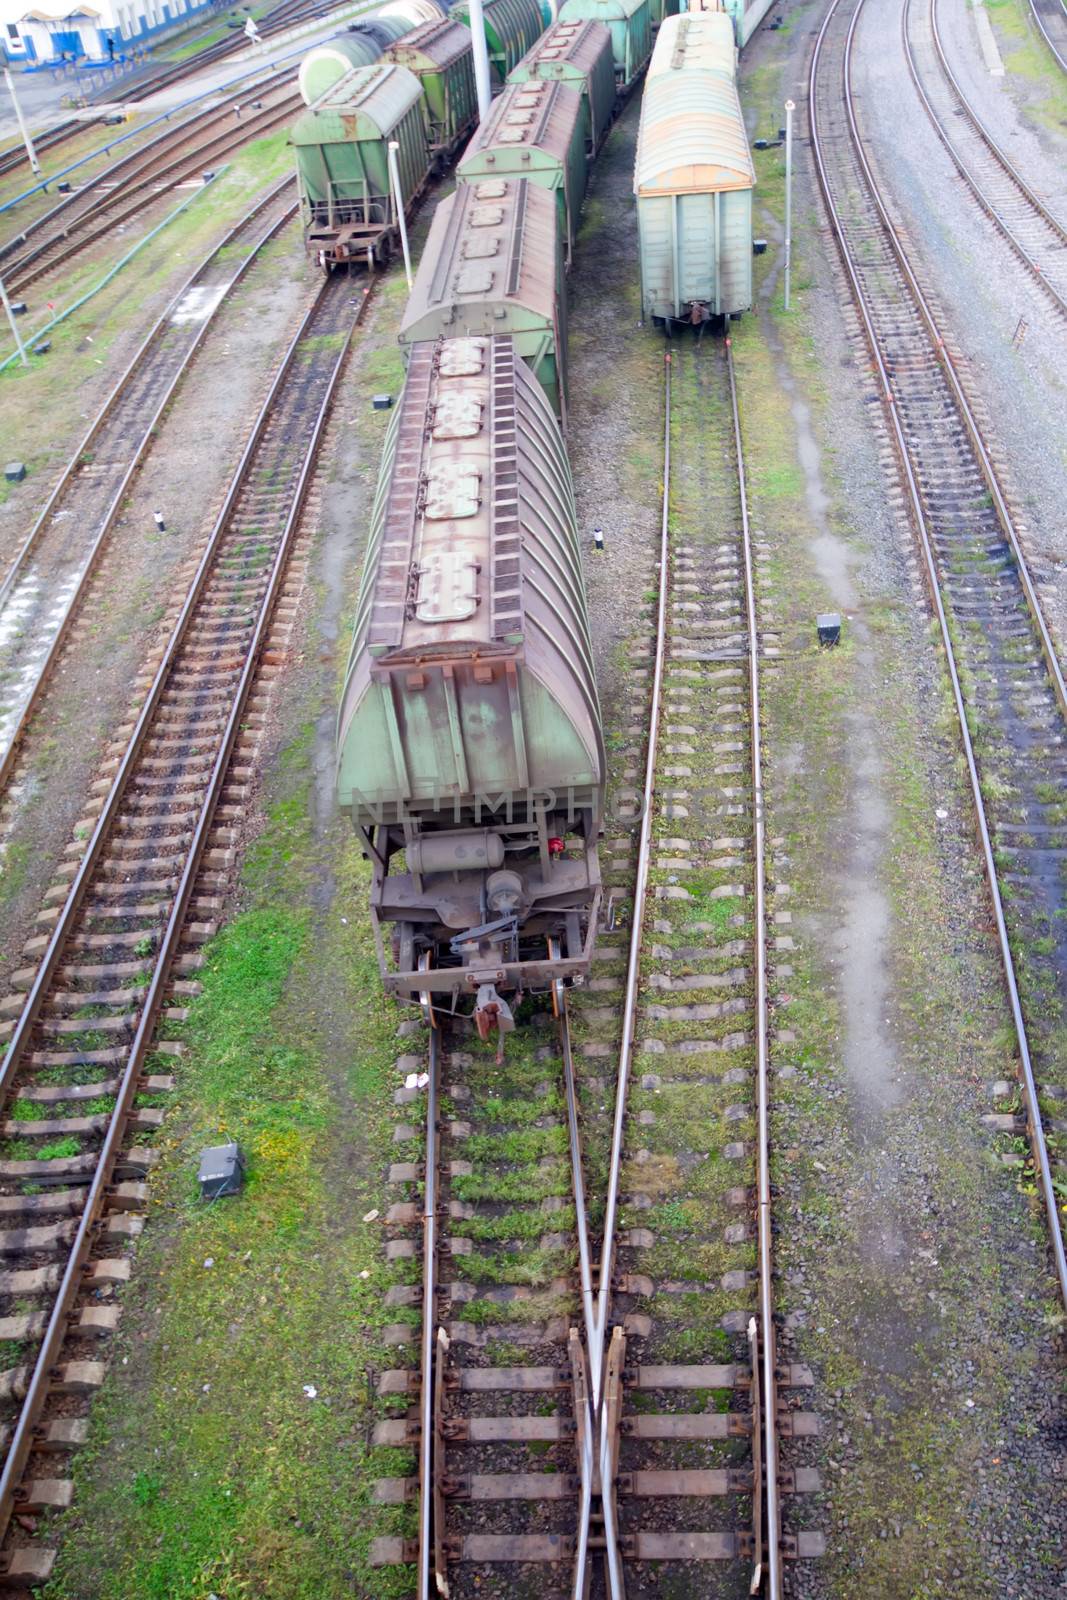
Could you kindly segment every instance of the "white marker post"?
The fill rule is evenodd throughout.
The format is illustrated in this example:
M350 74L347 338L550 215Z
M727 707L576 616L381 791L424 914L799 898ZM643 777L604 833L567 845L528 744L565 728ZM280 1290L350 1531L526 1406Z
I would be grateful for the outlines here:
M20 358L23 365L28 365L28 359L7 291L2 279L0 279L0 300L7 315L12 331Z
M397 156L400 144L395 140L388 143L388 161L392 188L399 226L408 290L412 289L413 284L403 196L401 190Z
M30 163L31 168L35 175L40 176L41 170L34 146L24 120L20 104L17 97L14 83L10 70L5 67L4 72L5 79L14 107L17 120Z
M792 176L792 121L795 103L791 98L785 101L786 123L786 179L785 202L785 252L784 275L784 309L788 312L790 305L791 239L791 198Z
M491 101L490 71L482 0L470 0L469 23L472 35L472 42L479 121L483 120L489 109Z

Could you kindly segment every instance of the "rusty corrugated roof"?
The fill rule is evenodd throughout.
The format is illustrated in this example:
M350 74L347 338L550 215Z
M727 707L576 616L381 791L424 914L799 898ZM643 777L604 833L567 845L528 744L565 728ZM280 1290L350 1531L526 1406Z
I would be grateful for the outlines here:
M634 186L636 195L693 193L750 188L755 184L755 174L735 86L719 73L689 69L662 73L645 82L637 149Z

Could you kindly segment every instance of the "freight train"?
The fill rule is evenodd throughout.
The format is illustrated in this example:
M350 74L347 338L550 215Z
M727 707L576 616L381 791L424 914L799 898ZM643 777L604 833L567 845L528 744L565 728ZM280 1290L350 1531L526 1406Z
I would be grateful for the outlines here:
M604 902L596 847L603 821L605 758L571 476L566 451L566 271L585 189L585 171L609 129L619 85L632 85L648 65L652 34L648 0L566 0L558 20L524 55L456 167L457 189L438 206L399 333L407 364L403 391L390 422L374 505L337 731L337 799L359 834L372 868L371 921L385 990L421 1004L428 1019L470 1001L482 1037L510 1030L516 996L586 979ZM645 154L663 137L647 98L664 75L684 97L696 73L733 91L733 46L724 50L723 18L693 15L662 20L640 134ZM688 228L703 226L718 260L734 226L720 223L723 194L694 194L666 196ZM683 162L718 184L714 141L722 131L698 118L682 135ZM701 317L712 300L721 316L741 309L744 289L720 263L718 300L699 283ZM690 256L654 256L642 239L642 265L688 284ZM692 312L676 298L650 312L668 321ZM316 101L316 112L352 86L352 71Z

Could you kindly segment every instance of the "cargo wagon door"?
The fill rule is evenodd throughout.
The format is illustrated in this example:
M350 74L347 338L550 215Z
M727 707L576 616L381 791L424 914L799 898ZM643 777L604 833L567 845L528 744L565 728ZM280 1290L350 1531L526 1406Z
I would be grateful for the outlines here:
M678 297L681 309L693 301L706 302L716 312L716 246L713 199L710 194L689 194L678 196L677 228L678 232Z

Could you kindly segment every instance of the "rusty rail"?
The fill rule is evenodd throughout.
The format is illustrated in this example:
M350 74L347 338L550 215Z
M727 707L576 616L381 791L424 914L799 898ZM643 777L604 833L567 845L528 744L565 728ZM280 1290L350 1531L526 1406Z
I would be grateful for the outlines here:
M894 386L875 326L873 315L833 194L828 171L819 82L819 69L826 37L843 0L832 0L819 32L810 66L809 93L812 145L821 192L875 365L890 431L902 471L948 671L967 771L1019 1056L1019 1074L1036 1177L1047 1222L1054 1269L1062 1298L1067 1305L1067 1257L1039 1103L1031 1052L1007 926L980 773L969 726L956 649L943 598L930 528L909 443L899 416ZM934 317L891 222L868 161L856 119L850 72L855 31L864 0L858 0L848 25L842 64L842 88L850 138L870 199L870 205L930 339L987 484L1000 525L1012 551L1021 586L1059 705L1067 716L1067 699L1062 672L1015 527L984 441Z
M7 786L24 735L67 640L69 630L103 554L133 478L150 450L156 430L229 292L239 282L265 246L295 213L295 201L253 242L248 255L238 263L224 293L202 322L149 417L137 423L139 436L134 443L130 459L115 488L86 553L82 571L58 621L46 655L19 710L17 720L0 753L0 792ZM151 359L182 299L211 264L255 218L280 197L293 180L287 178L271 188L202 260L163 312L100 409L65 468L0 585L0 613L37 552L49 522L74 491L84 457L102 429L121 406L129 384Z
M0 1474L0 1538L5 1534L17 1503L18 1487L35 1444L35 1428L47 1397L93 1241L96 1221L105 1205L124 1132L163 1003L184 921L259 661L314 468L315 457L353 330L369 299L366 293L334 359L294 490L202 800L117 1093L74 1238ZM122 812L127 786L149 734L178 654L193 628L195 612L278 398L316 315L330 296L346 292L343 283L325 283L285 354L256 421L158 669L113 780L17 1022L0 1073L0 1095L7 1097L31 1039L40 1011L55 978L106 841Z
M908 30L912 0L907 0L901 12L902 41L909 71L925 110L942 144L979 205L1063 315L1067 316L1067 298L1050 278L1046 269L983 185L981 179L964 160L924 86ZM971 128L994 167L994 179L1001 173L1028 208L1039 235L1043 229L1051 238L1054 265L1056 252L1067 249L1067 230L1034 191L975 113L951 67L944 49L937 21L937 0L929 0L929 19L934 50L946 87L954 100L953 113Z

